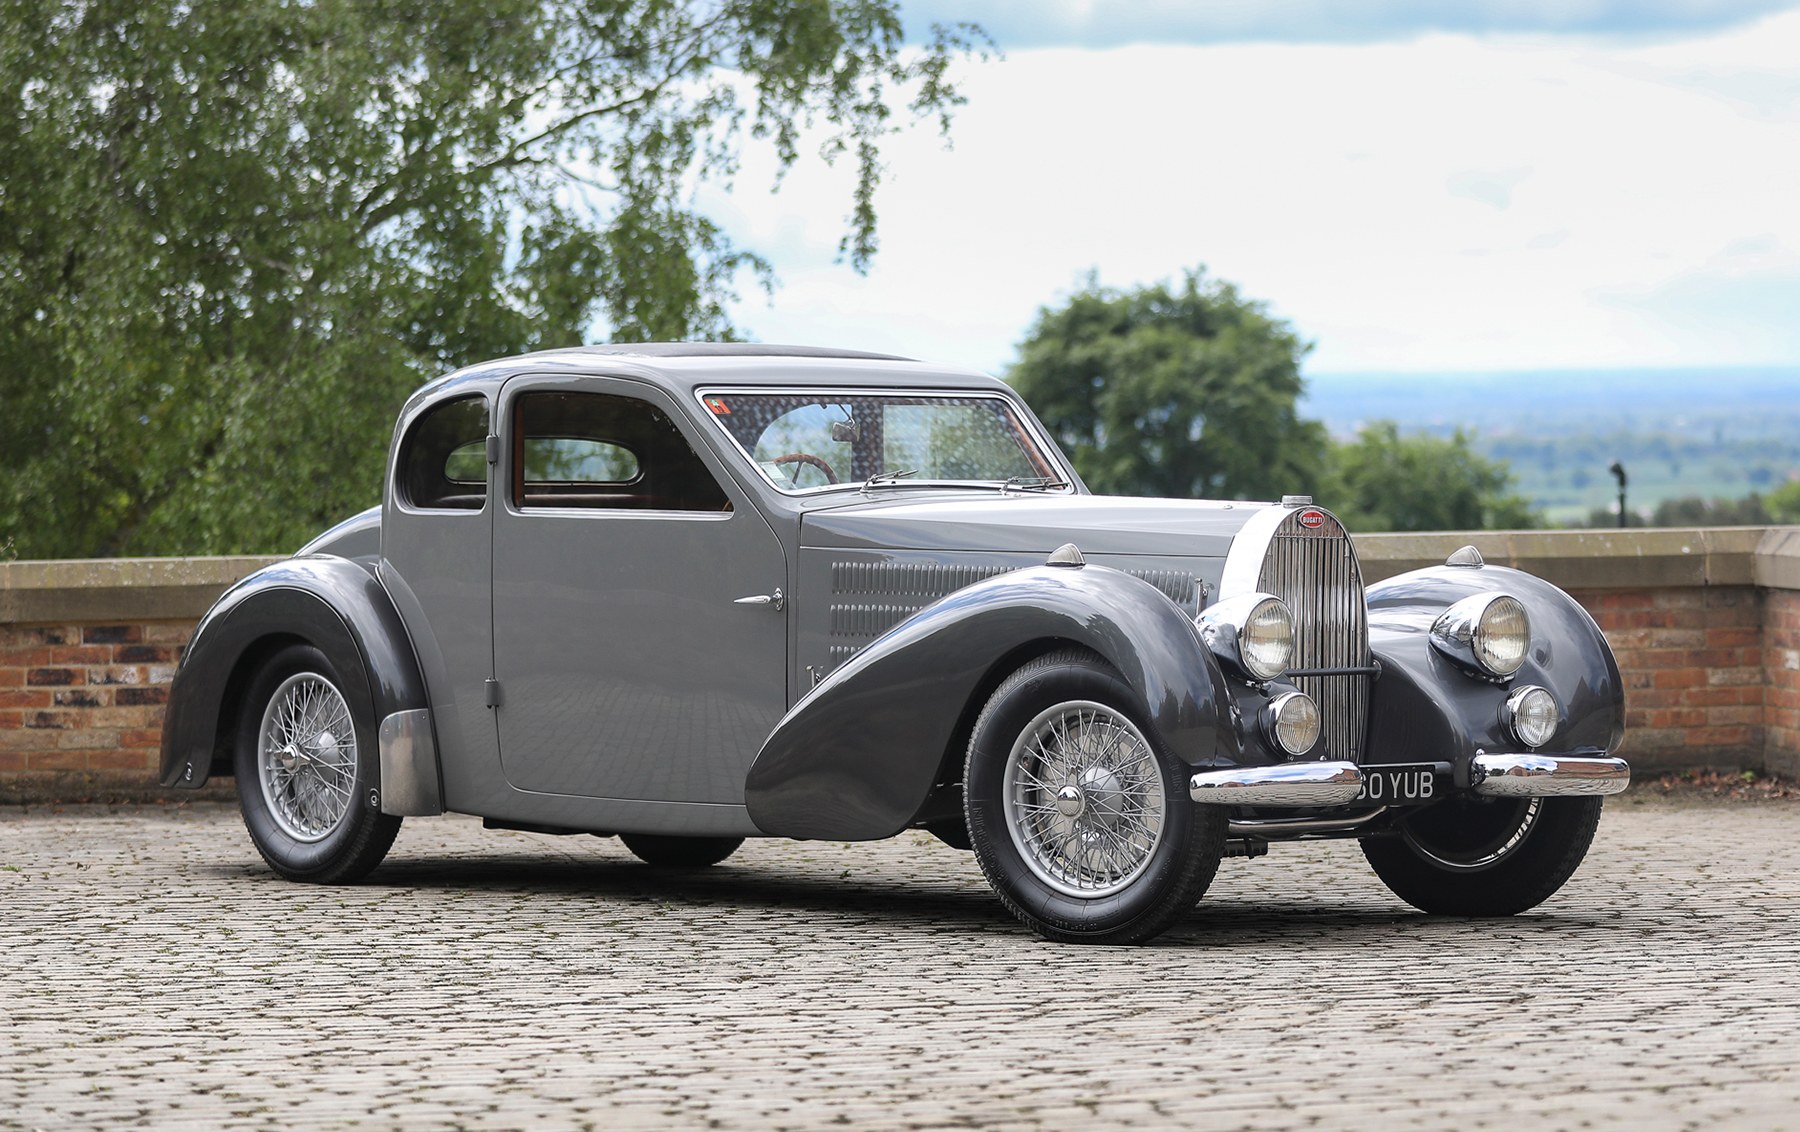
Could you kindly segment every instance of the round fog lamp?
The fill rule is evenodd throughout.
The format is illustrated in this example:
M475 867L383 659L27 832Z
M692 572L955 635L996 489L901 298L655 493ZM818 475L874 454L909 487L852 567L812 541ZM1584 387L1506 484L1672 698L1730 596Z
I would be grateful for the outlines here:
M1269 680L1286 670L1292 661L1294 629L1292 614L1285 602L1272 597L1257 603L1246 619L1240 633L1240 656L1246 668L1259 680Z
M1499 596L1490 601L1482 612L1474 632L1473 647L1479 663L1495 676L1510 676L1523 665L1530 639L1529 621L1524 606L1516 599L1509 596Z
M1526 746L1534 748L1543 746L1553 737L1560 722L1560 713L1554 697L1544 687L1528 686L1514 690L1507 698L1506 707L1509 727L1517 739Z
M1311 749L1318 739L1320 731L1320 716L1316 705L1310 696L1302 692L1291 692L1279 696L1270 703L1268 710L1269 731L1273 739L1288 755L1297 756Z

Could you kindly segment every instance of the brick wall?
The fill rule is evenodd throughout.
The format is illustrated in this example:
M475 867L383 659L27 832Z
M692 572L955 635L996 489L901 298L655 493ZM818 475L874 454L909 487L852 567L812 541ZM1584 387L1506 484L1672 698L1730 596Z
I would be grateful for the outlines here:
M1800 777L1800 592L1772 588L1768 592L1763 613L1766 685L1764 707L1765 736L1767 745L1766 770L1788 777Z
M1623 753L1636 764L1670 770L1698 766L1761 767L1766 740L1764 650L1765 592L1751 586L1669 587L1574 593L1605 633L1615 653L1627 688L1626 741Z
M99 785L126 778L142 780L156 769L167 689L194 626L191 619L91 624L69 623L28 625L0 624L0 799L17 792L24 781L56 784L59 789Z

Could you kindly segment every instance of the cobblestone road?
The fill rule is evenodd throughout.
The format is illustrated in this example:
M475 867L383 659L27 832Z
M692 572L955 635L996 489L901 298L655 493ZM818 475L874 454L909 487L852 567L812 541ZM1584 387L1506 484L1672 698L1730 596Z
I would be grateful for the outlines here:
M1043 944L1015 925L987 893L972 859L922 837L858 846L753 843L716 870L668 876L637 865L616 841L483 831L469 818L410 819L386 865L363 887L327 889L282 883L264 870L229 807L1 814L0 1127L424 1125L436 1126L755 1127L881 1126L1026 1128L1184 1125L1281 1127L1800 1126L1800 806L1671 807L1628 800L1611 805L1588 863L1549 906L1509 922L1475 923L1417 916L1386 893L1350 844L1292 845L1258 861L1229 861L1196 914L1151 949L1094 949Z

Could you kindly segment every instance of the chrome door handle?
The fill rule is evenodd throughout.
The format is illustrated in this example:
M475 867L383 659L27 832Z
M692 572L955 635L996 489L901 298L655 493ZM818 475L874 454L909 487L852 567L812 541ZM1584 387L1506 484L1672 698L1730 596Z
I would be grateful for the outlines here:
M739 598L734 600L733 604L760 606L771 606L776 611L784 610L785 600L782 590L778 588L770 595L756 595Z

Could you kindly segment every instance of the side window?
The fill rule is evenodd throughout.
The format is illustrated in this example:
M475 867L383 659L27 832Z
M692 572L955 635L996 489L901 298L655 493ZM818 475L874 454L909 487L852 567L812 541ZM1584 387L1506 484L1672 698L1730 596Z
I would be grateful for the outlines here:
M428 411L415 422L404 441L397 465L397 487L404 501L414 507L436 509L480 510L485 504L488 472L485 441L488 434L488 414L485 396L476 395L446 402Z
M654 405L634 398L596 393L531 392L520 395L515 405L512 456L512 497L521 508L641 509L718 512L732 509L727 496L676 426Z

